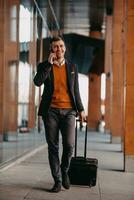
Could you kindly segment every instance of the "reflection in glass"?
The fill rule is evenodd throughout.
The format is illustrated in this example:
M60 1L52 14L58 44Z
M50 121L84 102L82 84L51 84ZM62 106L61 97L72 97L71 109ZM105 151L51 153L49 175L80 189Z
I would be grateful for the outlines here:
M19 41L22 42L26 42L30 41L30 13L28 9L23 7L24 6L20 5L19 21Z
M103 73L101 75L101 115L104 116L105 114L105 106L106 92L106 75L107 74Z
M86 115L87 113L88 115L88 90L89 86L88 85L89 81L88 80L88 76L84 75L79 73L79 83L80 93L82 100Z
M28 111L29 95L29 83L30 71L30 67L28 63L26 63L20 62L19 65L19 70L18 87L18 125L21 126L23 125L27 126L28 118Z
M17 9L16 5L12 5L14 6L11 6L10 11L10 40L14 42L18 41L17 40Z
M28 103L29 101L29 83L30 71L30 67L28 63L26 63L20 62L19 65L19 78L18 82L19 84L18 91L19 89L18 94L18 98L19 102L24 103Z
M31 14L28 8L27 8L22 5L20 5L19 20L19 33L20 51L20 56L19 69L18 74L19 72L18 85L18 126L21 127L27 127L28 125L29 98L30 79L30 65L28 64L29 56L29 44L30 40L31 28L32 28L30 23L31 18Z

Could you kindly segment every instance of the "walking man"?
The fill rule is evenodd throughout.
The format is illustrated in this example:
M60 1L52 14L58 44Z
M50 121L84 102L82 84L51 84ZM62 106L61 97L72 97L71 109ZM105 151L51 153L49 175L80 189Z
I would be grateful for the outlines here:
M83 122L86 118L79 91L78 74L76 65L72 63L65 59L65 55L66 47L63 38L59 36L52 39L50 45L51 50L48 59L37 66L37 72L34 78L34 83L36 86L40 86L44 83L44 90L42 96L38 113L38 115L41 115L44 123L47 143L48 145L48 154L50 167L53 179L54 179L54 185L50 191L53 192L59 192L62 186L66 189L70 189L70 184L68 174L71 159L73 152L75 140L75 118L78 113L81 120ZM59 156L59 130L62 136L62 142L63 148L61 162Z

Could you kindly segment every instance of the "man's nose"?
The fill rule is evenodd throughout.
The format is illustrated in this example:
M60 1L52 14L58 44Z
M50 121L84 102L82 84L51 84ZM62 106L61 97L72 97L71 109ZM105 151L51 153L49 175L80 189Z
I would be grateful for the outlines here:
M57 49L60 50L62 48L59 46L57 46Z

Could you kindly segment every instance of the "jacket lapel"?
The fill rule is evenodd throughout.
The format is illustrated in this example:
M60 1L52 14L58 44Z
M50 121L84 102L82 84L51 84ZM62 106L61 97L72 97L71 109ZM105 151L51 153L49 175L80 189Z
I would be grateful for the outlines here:
M52 85L51 83L52 94L53 93L54 89L54 80L53 67L52 68L50 72L50 77Z
M71 89L71 64L66 61L65 63L67 74L67 83L70 89Z

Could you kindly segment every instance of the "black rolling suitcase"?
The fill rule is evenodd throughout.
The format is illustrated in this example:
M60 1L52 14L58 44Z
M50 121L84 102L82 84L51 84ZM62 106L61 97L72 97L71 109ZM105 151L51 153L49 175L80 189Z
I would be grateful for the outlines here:
M87 122L86 122L85 139L84 156L85 157L77 156L77 125L79 120L77 120L76 123L76 130L75 141L75 145L74 158L73 156L70 165L69 173L70 183L74 185L83 185L87 186L92 187L96 185L97 174L98 160L94 158L88 158L86 157L87 147Z

